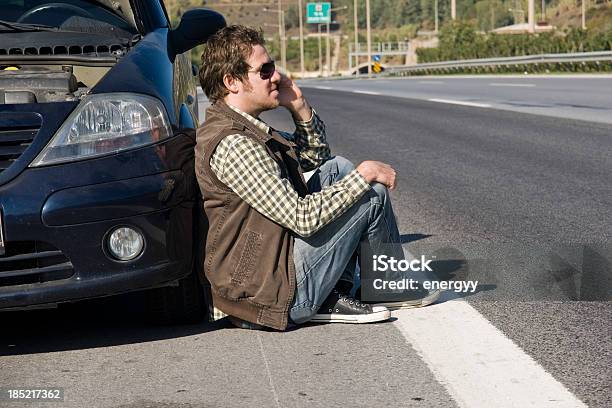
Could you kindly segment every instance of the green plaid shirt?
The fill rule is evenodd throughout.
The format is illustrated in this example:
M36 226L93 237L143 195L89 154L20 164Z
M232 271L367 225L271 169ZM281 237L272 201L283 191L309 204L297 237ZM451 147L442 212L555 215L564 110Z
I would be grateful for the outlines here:
M210 161L211 168L219 180L226 185L252 207L266 217L301 236L308 237L342 214L356 202L370 187L366 180L355 170L351 172L340 181L317 192L302 198L297 193L288 179L281 177L281 170L262 145L246 136L236 134L225 137L218 145ZM324 123L313 110L312 118L307 122L295 121L296 129L294 133L279 132L284 137L297 145L296 150L301 167L305 171L314 170L331 157L326 135ZM267 133L271 130L265 123L234 107L229 106Z

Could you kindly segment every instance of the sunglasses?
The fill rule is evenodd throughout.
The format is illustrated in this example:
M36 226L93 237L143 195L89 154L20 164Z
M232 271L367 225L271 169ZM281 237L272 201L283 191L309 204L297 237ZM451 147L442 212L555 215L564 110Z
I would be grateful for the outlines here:
M262 64L260 68L255 70L250 70L247 72L259 72L261 80L267 80L271 78L275 72L275 61L271 61L266 63Z

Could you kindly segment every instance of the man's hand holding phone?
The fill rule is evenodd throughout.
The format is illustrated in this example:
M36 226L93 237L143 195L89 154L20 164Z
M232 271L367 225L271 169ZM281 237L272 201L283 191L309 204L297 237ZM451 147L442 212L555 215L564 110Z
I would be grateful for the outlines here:
M304 97L301 91L294 81L284 74L281 74L281 79L278 85L279 97L279 105L288 109L295 119L302 121L309 121L312 115L312 111L310 106Z

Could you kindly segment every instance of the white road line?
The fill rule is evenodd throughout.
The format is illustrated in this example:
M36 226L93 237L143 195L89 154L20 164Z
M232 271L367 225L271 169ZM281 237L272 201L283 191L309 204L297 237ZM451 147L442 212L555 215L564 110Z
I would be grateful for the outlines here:
M322 86L315 86L314 88L319 89L326 90L330 90L334 89L332 87Z
M442 81L418 81L418 83L423 84L444 84L444 82Z
M361 90L354 90L351 92L359 94L374 95L381 95L381 93L377 92Z
M441 99L431 98L433 99L428 99L428 101L435 102L460 105L475 107L479 107L488 108L492 106L488 104L475 103L471 102L460 101L454 100Z
M506 87L534 87L537 85L533 84L526 84L506 83L489 83L489 86Z
M556 380L542 367L465 301L456 299L452 300L451 292L446 292L444 297L448 300L420 309L403 310L392 313L398 318L394 323L407 340L427 364L436 378L448 391L460 407L478 408L491 407L503 408L518 407L556 408L563 407L574 408L587 406Z
M280 400L277 392L276 391L275 387L271 373L267 356L266 356L263 344L262 336L261 332L258 333L258 340L262 357L264 361L269 383L275 402L277 408L281 408Z

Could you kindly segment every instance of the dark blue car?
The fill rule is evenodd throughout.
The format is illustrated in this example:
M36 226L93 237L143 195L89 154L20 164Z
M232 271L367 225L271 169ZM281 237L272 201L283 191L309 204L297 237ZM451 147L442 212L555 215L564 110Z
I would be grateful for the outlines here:
M4 0L0 2L0 310L54 306L60 303L151 288L150 305L164 321L193 321L202 316L204 305L197 270L197 258L201 256L200 205L193 161L197 105L194 69L186 53L225 24L221 15L203 8L186 13L177 27L171 28L162 0Z

